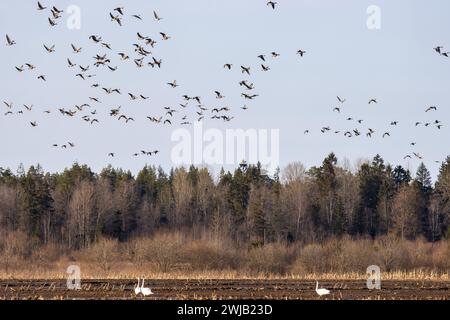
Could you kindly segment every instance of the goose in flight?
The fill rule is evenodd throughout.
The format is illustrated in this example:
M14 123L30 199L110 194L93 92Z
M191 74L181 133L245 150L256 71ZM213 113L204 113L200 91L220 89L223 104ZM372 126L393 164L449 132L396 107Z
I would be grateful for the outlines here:
M129 58L129 56L124 53L120 53L118 54L121 58L120 59L124 61L124 60L128 60Z
M306 51L304 51L300 49L301 50L296 51L298 52L296 53L302 57L304 56L305 53L306 55Z
M443 46L438 46L433 49L439 54L441 54L441 50L443 49Z
M406 155L403 159L405 160L406 159L412 159L411 155Z
M275 52L271 52L272 57L275 58L279 57L281 55Z
M316 293L320 296L322 296L330 294L330 291L328 289L322 288L319 289L319 285L317 280L316 283L316 290L315 288Z
M161 68L162 60L163 59L158 60L154 57L152 57L153 61L156 66L158 66L158 68Z
M4 101L3 102L6 106L8 109L12 109L13 105L12 101L11 103L8 103Z
M268 1L267 4L267 6L269 6L273 9L275 9L277 4L279 3L272 1Z
M32 127L37 127L37 125L38 125L36 121L33 121L31 122L30 123Z
M16 44L15 40L11 39L7 33L6 36L7 46L12 46Z
M43 47L44 45L45 50L49 53L51 53L55 52L55 45L53 45L50 47L49 47L44 44Z
M265 59L265 55L262 54L257 57L258 58L259 58L263 61L265 62L266 60Z
M70 59L67 59L68 65L71 69L72 68L76 66L76 64L72 63Z
M390 133L389 132L385 132L382 137L383 138L387 137L386 136L390 137Z
M40 75L39 77L38 75L38 79L44 81L45 83L46 79L44 75Z
M224 64L224 68L228 69L229 70L233 69L232 68L232 64L226 63L228 64Z
M109 153L108 156L111 157L115 157L115 153Z
M346 101L346 99L344 99L339 96L337 96L338 101L341 103L345 103Z
M156 21L160 21L164 18L162 18L158 15L156 11L153 11L153 14Z
M216 97L217 99L221 99L225 98L219 91L215 91Z
M110 13L111 21L116 21L120 27L121 25L122 27L122 23L121 19L119 15L114 16L112 13Z
M170 40L168 39L172 38L163 32L160 32L160 36L161 35L163 40Z
M417 158L422 160L423 158L420 154L413 152L413 155Z
M166 85L172 86L170 87L175 88L179 86L176 81L175 79L173 82L166 83L168 84Z
M142 17L139 15L134 14L134 15L131 16L139 20L142 20Z
M23 106L24 106L27 111L31 111L33 107L33 105L29 106L28 106L24 104Z
M108 43L103 42L101 43L102 47L104 47L110 50L112 50L111 45Z
M19 67L15 66L15 69L19 72L23 72L24 70L24 66L22 65Z
M253 90L255 88L253 83L250 83L250 84L246 81L245 80L240 82L239 83L240 86L244 86L247 90Z
M44 7L39 1L37 4L37 7L38 5L37 10L41 11L46 9L48 7Z
M94 41L96 43L98 43L102 41L102 38L98 36L94 35L92 35L88 38Z
M247 67L241 66L242 73L248 73L246 74L250 75L250 67Z
M437 111L437 107L435 106L431 106L424 111L426 112L433 111L431 110Z
M53 27L57 25L57 22L51 18L49 16L48 21L50 26Z
M71 46L73 50L74 53L80 53L82 49L81 47L79 48L78 48L73 44L71 44Z
M63 13L64 11L65 10L60 10L54 6L53 6L51 11L56 13L59 14Z
M251 100L252 100L257 97L260 95L254 94L255 95L250 95L243 93L240 95L246 99Z
M268 71L270 70L270 67L263 64L261 64L262 70L263 71L267 72Z
M121 15L125 14L123 13L124 9L123 7L118 7L113 10L114 11L115 11L119 13Z
M377 99L371 98L373 99L370 99L368 103L369 105L373 103L377 104L378 103Z
M28 63L24 64L27 66L29 70L34 70L36 67L33 65Z

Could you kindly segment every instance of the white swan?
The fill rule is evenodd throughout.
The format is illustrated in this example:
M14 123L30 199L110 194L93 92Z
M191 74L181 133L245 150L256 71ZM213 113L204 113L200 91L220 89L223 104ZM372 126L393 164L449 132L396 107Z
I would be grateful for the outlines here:
M140 282L140 278L139 277L137 278L138 282L134 289L136 295L139 295L141 292L141 287L139 287Z
M145 279L143 277L142 282L142 284L140 290L141 288L141 293L145 296L151 295L154 294L151 290L150 288L146 288L144 287L144 283Z
M318 286L318 281L316 281L316 293L320 296L326 295L330 294L330 291L328 289L322 288L319 289Z

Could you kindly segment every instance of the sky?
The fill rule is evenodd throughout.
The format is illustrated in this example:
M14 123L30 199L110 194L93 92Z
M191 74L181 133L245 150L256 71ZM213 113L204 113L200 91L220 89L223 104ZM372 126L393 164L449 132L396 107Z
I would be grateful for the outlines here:
M226 129L279 130L279 165L283 167L292 162L300 161L307 167L319 165L327 154L334 152L341 161L348 159L352 164L379 154L389 163L400 164L414 172L421 160L403 158L413 152L420 154L435 179L441 162L449 155L450 117L450 59L438 55L432 48L442 44L450 52L449 18L450 2L443 0L424 1L416 0L381 1L349 0L279 0L276 10L269 9L264 0L196 0L108 1L104 0L40 1L44 5L65 10L56 27L50 27L47 20L50 11L38 11L36 1L2 0L0 4L0 28L4 42L0 47L0 101L13 102L13 113L23 109L22 104L33 105L33 111L22 114L4 115L8 110L4 104L0 105L0 167L15 169L22 163L26 167L39 163L48 172L60 171L76 162L89 165L96 172L109 164L136 172L145 165L160 165L167 169L175 165L171 153L176 143L170 139L175 129L182 127L180 117L186 114L190 122L196 122L196 106L192 101L186 109L179 108L183 95L200 96L205 107L230 107L231 122L204 119L202 127L217 129L224 133ZM163 60L162 69L137 68L132 61L120 62L117 52L124 52L134 58L132 43L138 43L136 31L157 40L157 46L151 50L154 56ZM145 117L164 115L164 106L178 109L173 126L152 124ZM72 30L66 27L67 9L71 4L80 7L81 29ZM380 29L372 30L367 27L367 8L373 4L380 9ZM78 64L91 67L88 73L97 75L85 81L73 76L81 70L67 68L67 58ZM246 101L239 95L245 91L238 84L243 78L255 84L254 93L260 95L252 101ZM93 66L93 55L107 53L115 72ZM92 106L72 118L59 114L58 108L73 109L85 102ZM124 114L137 120L127 124L109 116L109 110L119 106ZM117 7L124 7L123 28L111 20L108 13ZM100 123L93 126L81 120L81 116L95 109ZM113 47L111 51L89 40L89 35L99 35ZM106 95L101 89L90 86L98 82L101 87L121 89L122 95ZM438 119L444 124L440 131L433 125L415 127L415 122L431 122ZM261 72L259 54L265 54L271 71ZM14 68L30 62L38 69L20 73ZM361 137L345 138L342 133L357 128L362 132ZM157 156L131 156L142 150L160 150ZM149 96L148 100L130 101L127 92ZM251 66L252 76L242 75L240 65ZM51 146L66 144L70 141L77 147L65 150ZM377 131L372 140L364 136L369 127ZM10 47L6 46L6 33L18 43ZM56 52L48 54L42 45L55 45ZM79 55L72 52L71 43L83 48ZM166 32L172 39L163 42L158 32ZM180 87L173 89L166 84L176 79ZM425 109L432 105L439 106L437 111L425 113ZM163 20L155 22L152 11L157 11ZM226 97L220 101L215 98L215 89ZM223 68L225 62L234 64L231 72ZM98 97L102 103L94 104L87 97ZM307 51L303 59L295 53L300 49ZM332 131L324 134L319 130L328 125ZM377 98L378 104L367 105L370 98ZM386 130L392 134L388 139L380 137ZM347 101L342 105L335 99L338 95ZM142 15L143 21L132 18L133 13ZM46 75L46 83L36 79L41 74ZM280 54L278 58L270 57L272 50ZM39 125L33 129L29 121L36 121ZM339 105L342 110L340 114L332 110ZM399 121L398 127L390 126L391 121ZM211 167L216 173L221 165ZM189 131L193 126L182 126ZM248 110L240 109L246 103Z

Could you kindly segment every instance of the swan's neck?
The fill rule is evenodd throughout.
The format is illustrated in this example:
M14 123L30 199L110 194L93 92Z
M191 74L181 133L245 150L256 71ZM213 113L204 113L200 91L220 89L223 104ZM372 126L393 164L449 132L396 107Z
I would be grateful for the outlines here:
M316 290L318 290L318 281L316 281Z
M145 287L144 286L144 280L146 279L142 279L142 283L141 288Z

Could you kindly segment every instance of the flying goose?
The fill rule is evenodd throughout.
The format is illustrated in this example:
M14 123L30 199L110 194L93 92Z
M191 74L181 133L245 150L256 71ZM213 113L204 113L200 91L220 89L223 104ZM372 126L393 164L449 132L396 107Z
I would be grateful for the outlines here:
M111 18L111 21L116 21L120 27L121 25L122 27L122 22L119 15L115 16L111 13L109 13Z
M15 40L11 39L8 34L6 34L7 46L11 46L16 44Z
M53 45L50 47L49 47L44 44L43 47L44 45L45 50L49 53L51 53L55 52L55 45Z
M225 98L219 91L215 91L216 97L217 99L221 99Z
M121 15L123 15L123 12L124 8L122 7L118 7L116 8L112 11L116 11Z
M72 43L71 46L73 50L74 53L80 53L82 49L80 46L80 48L76 48Z
M41 11L46 9L48 7L41 6L43 5L39 2L37 3L38 7L37 10Z
M302 57L304 56L305 53L306 55L306 51L304 51L300 49L301 50L296 51L298 52L296 53Z
M272 9L276 9L275 8L278 3L273 1L268 1L267 4L268 7L269 5Z
M57 22L51 18L49 16L48 21L51 27L52 26L53 27L57 25Z
M160 21L164 18L162 18L158 15L156 11L153 11L153 14L156 21Z
M246 74L250 75L250 67L247 67L241 66L242 73L248 73Z
M171 37L166 34L162 32L160 32L160 36L161 35L163 40L169 40Z
M263 65L265 64L261 64L262 70L266 72L270 70L270 67L268 66Z
M337 97L338 101L341 103L345 103L346 101L347 100L342 98L338 96Z
M175 79L173 82L166 83L168 84L166 85L172 86L170 87L175 88L179 86L176 81Z

